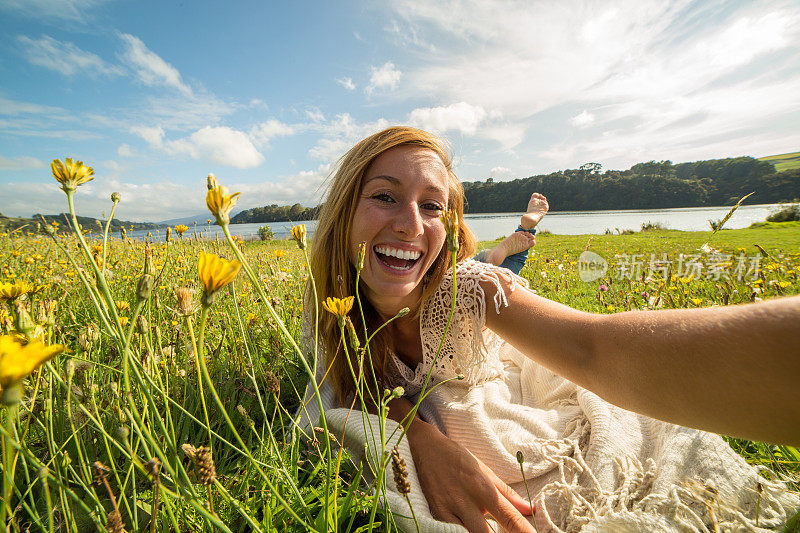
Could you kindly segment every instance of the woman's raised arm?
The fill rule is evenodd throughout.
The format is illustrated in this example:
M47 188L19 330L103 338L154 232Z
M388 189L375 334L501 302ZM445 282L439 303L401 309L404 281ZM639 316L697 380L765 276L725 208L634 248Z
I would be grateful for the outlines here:
M609 315L599 315L578 311L538 296L529 290L518 288L512 291L505 285L509 305L498 314L487 312L487 326L533 360L617 405L661 420L720 433L779 443L800 444L800 296L783 298L752 304L713 308L628 312ZM490 295L495 289L487 283L484 288Z

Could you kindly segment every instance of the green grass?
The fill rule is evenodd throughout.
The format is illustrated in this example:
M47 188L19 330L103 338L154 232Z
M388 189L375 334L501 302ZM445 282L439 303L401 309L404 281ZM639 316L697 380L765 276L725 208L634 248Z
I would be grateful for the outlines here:
M795 152L793 153L781 154L762 157L758 160L774 163L777 172L798 168L800 168L800 152Z
M373 519L369 515L377 501L358 474L358 466L344 454L338 476L327 477L328 463L320 441L293 438L290 417L296 410L307 380L298 357L264 309L264 299L242 273L235 283L235 295L225 288L209 311L204 343L211 380L253 458L243 452L207 384L200 385L190 338L199 331L197 315L187 320L175 314L177 287L195 288L195 304L199 298L197 259L200 249L233 257L227 243L194 241L191 232L169 246L153 242L151 261L157 272L167 265L143 307L146 324L133 320L137 282L145 268L143 243L111 241L107 260L110 294L132 323L132 401L122 394L122 351L107 330L101 330L97 313L76 270L50 241L23 233L0 234L0 282L25 279L45 286L42 292L26 297L25 304L37 322L39 301L58 301L55 325L45 327L47 337L67 348L30 381L17 420L13 422L24 451L17 463L12 503L19 523L32 522L32 531L46 530L48 516L54 516L60 526L79 531L103 528L112 503L102 488L93 485L88 465L99 459L112 469L111 483L128 531L146 531L150 523L152 482L141 466L159 451L174 474L163 474L157 532L175 529L174 524L195 530L212 530L207 508L212 501L219 519L233 531L248 531L247 517L266 530L305 531L295 514L306 523L327 530L324 509L335 509L338 530L377 527L378 521L393 530L392 517L379 510ZM703 232L656 230L628 235L537 235L537 243L522 273L539 294L585 311L608 313L653 307L652 296L663 292L663 308L723 305L800 293L800 225L782 223L752 229ZM259 283L294 339L300 338L303 287L307 276L303 255L290 240L239 243L247 260L257 271ZM662 288L660 279L616 279L620 255L641 255L646 269L650 254L675 260L681 254L699 254L704 242L731 256L760 254L757 244L768 254L756 279L670 278ZM800 479L800 454L797 449L729 438L730 445L750 463L764 465L788 479ZM181 450L181 444L206 445L211 431L218 484L208 493ZM578 278L577 257L588 248L609 260L609 272L601 279L587 284ZM55 513L46 508L39 461L47 465ZM13 332L13 309L0 305L0 334ZM88 269L71 240L65 248ZM239 404L249 414L252 424L236 409ZM73 363L80 366L72 376L68 370ZM204 401L208 409L208 426L204 416Z

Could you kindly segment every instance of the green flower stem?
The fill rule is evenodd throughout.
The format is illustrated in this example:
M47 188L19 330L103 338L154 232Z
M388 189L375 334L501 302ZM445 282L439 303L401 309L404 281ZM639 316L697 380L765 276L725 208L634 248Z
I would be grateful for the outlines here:
M451 264L453 281L452 286L451 308L443 335L436 353L423 383L423 385L417 401L412 407L407 415L401 422L400 426L402 429L401 438L406 434L410 426L422 400L429 392L427 388L433 370L442 350L454 315L457 295L456 254L451 252Z
M48 470L47 478L57 484L61 494L66 493L93 521L98 526L98 530L104 529L104 527L94 514L93 509L89 508L82 498L78 496L75 492L62 482L60 478L55 476ZM35 467L40 469L46 466L28 448L14 441L7 428L0 424L0 430L3 434L4 442L10 442L15 451L25 455L27 460L31 462ZM66 501L62 499L62 504L66 506ZM65 511L69 507L63 507Z
M105 276L106 266L106 258L107 246L108 234L111 221L113 219L117 205L117 203L113 201L111 212L104 229L103 243L102 256L102 275Z
M52 498L50 492L48 479L47 475L43 475L45 476L41 476L41 481L45 495L47 509L48 529L48 533L54 533L53 510L53 505Z
M96 276L97 283L106 301L109 313L119 333L121 339L123 335L123 329L117 313L115 303L105 279L95 262L91 259L91 254L79 226L74 206L74 191L66 191L68 201L68 205L73 224L73 228L87 260L89 264L91 264Z
M315 336L314 352L315 358L314 369L314 376L316 376L319 354L318 348L319 326L319 307L318 296L314 277L310 274L310 278L312 286L312 291L314 298L314 314ZM302 249L307 270L311 274L312 272L308 255L306 248Z
M235 279L230 285L233 301L241 336L244 346L251 368L254 368L254 364L245 332L245 328L242 320L240 307L238 301L235 288ZM256 391L256 396L265 421L266 422L271 434L272 428L266 412L266 408L262 400L261 392L255 377L255 371L246 373L251 380Z
M195 339L194 330L191 322L191 318L187 316L185 321L190 337L192 345L196 368L198 375L198 384L205 421L206 427L208 432L209 448L213 453L213 444L212 433L201 375L201 362L202 355L198 349L198 344ZM208 308L204 306L201 311L200 321L201 323L201 328L204 328Z
M94 285L89 283L82 271L81 267L77 263L73 257L69 253L56 239L54 234L52 238L57 247L61 250L70 262L73 268L79 276L87 290L92 301L105 328L116 340L120 339L119 333L109 322L109 318L104 307L100 302L101 297Z
M4 456L3 497L3 505L0 505L0 527L5 528L7 516L10 516L13 511L10 501L13 490L14 476L13 466L15 453L13 444L14 422L16 418L18 410L18 404L6 405L5 420L5 429L3 442Z
M124 337L124 344L122 349L123 367L124 393L130 392L131 388L129 375L130 361L131 356L130 349L130 343L137 319L145 302L143 299L137 299L137 303L134 312L129 321L128 330Z
M239 444L259 473L276 496L295 519L307 528L311 527L303 520L299 516L283 498L279 493L271 481L255 459L230 418L218 394L208 371L204 355L196 351L202 376L210 390L215 401L219 409ZM203 321L202 314L208 310L204 306L200 316ZM202 345L198 350L202 353Z
M242 507L236 498L232 497L225 487L219 481L215 479L214 484L218 491L224 495L232 506L237 510L254 531L261 533L263 531L258 526L258 525L246 511Z
M228 242L251 281L259 296L266 307L270 315L276 322L279 328L297 353L304 370L308 373L318 407L320 420L325 433L325 442L327 466L327 478L330 479L330 468L331 454L327 423L324 413L324 406L322 405L321 396L313 369L309 365L305 356L286 327L284 323L277 314L274 308L271 304L259 282L257 277L239 249L234 242L229 231L228 225L222 225L221 228ZM313 279L313 273L310 274Z

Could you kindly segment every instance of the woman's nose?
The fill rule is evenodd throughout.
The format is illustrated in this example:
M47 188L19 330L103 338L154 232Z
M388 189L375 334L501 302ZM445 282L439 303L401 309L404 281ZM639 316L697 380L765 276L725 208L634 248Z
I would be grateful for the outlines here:
M413 238L422 234L423 230L423 226L421 214L418 205L414 202L400 208L398 213L394 221L394 230L407 236Z

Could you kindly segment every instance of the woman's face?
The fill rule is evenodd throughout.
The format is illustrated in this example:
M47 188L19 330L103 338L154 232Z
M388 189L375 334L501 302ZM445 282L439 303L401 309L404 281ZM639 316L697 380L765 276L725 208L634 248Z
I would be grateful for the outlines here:
M448 204L448 172L440 158L433 150L412 146L398 146L385 152L371 163L365 175L354 216L349 245L351 261L356 264L360 242L366 242L366 255L361 277L366 287L366 296L378 310L393 313L406 306L414 307L422 293L422 279L441 251L446 237L445 229L439 217Z

